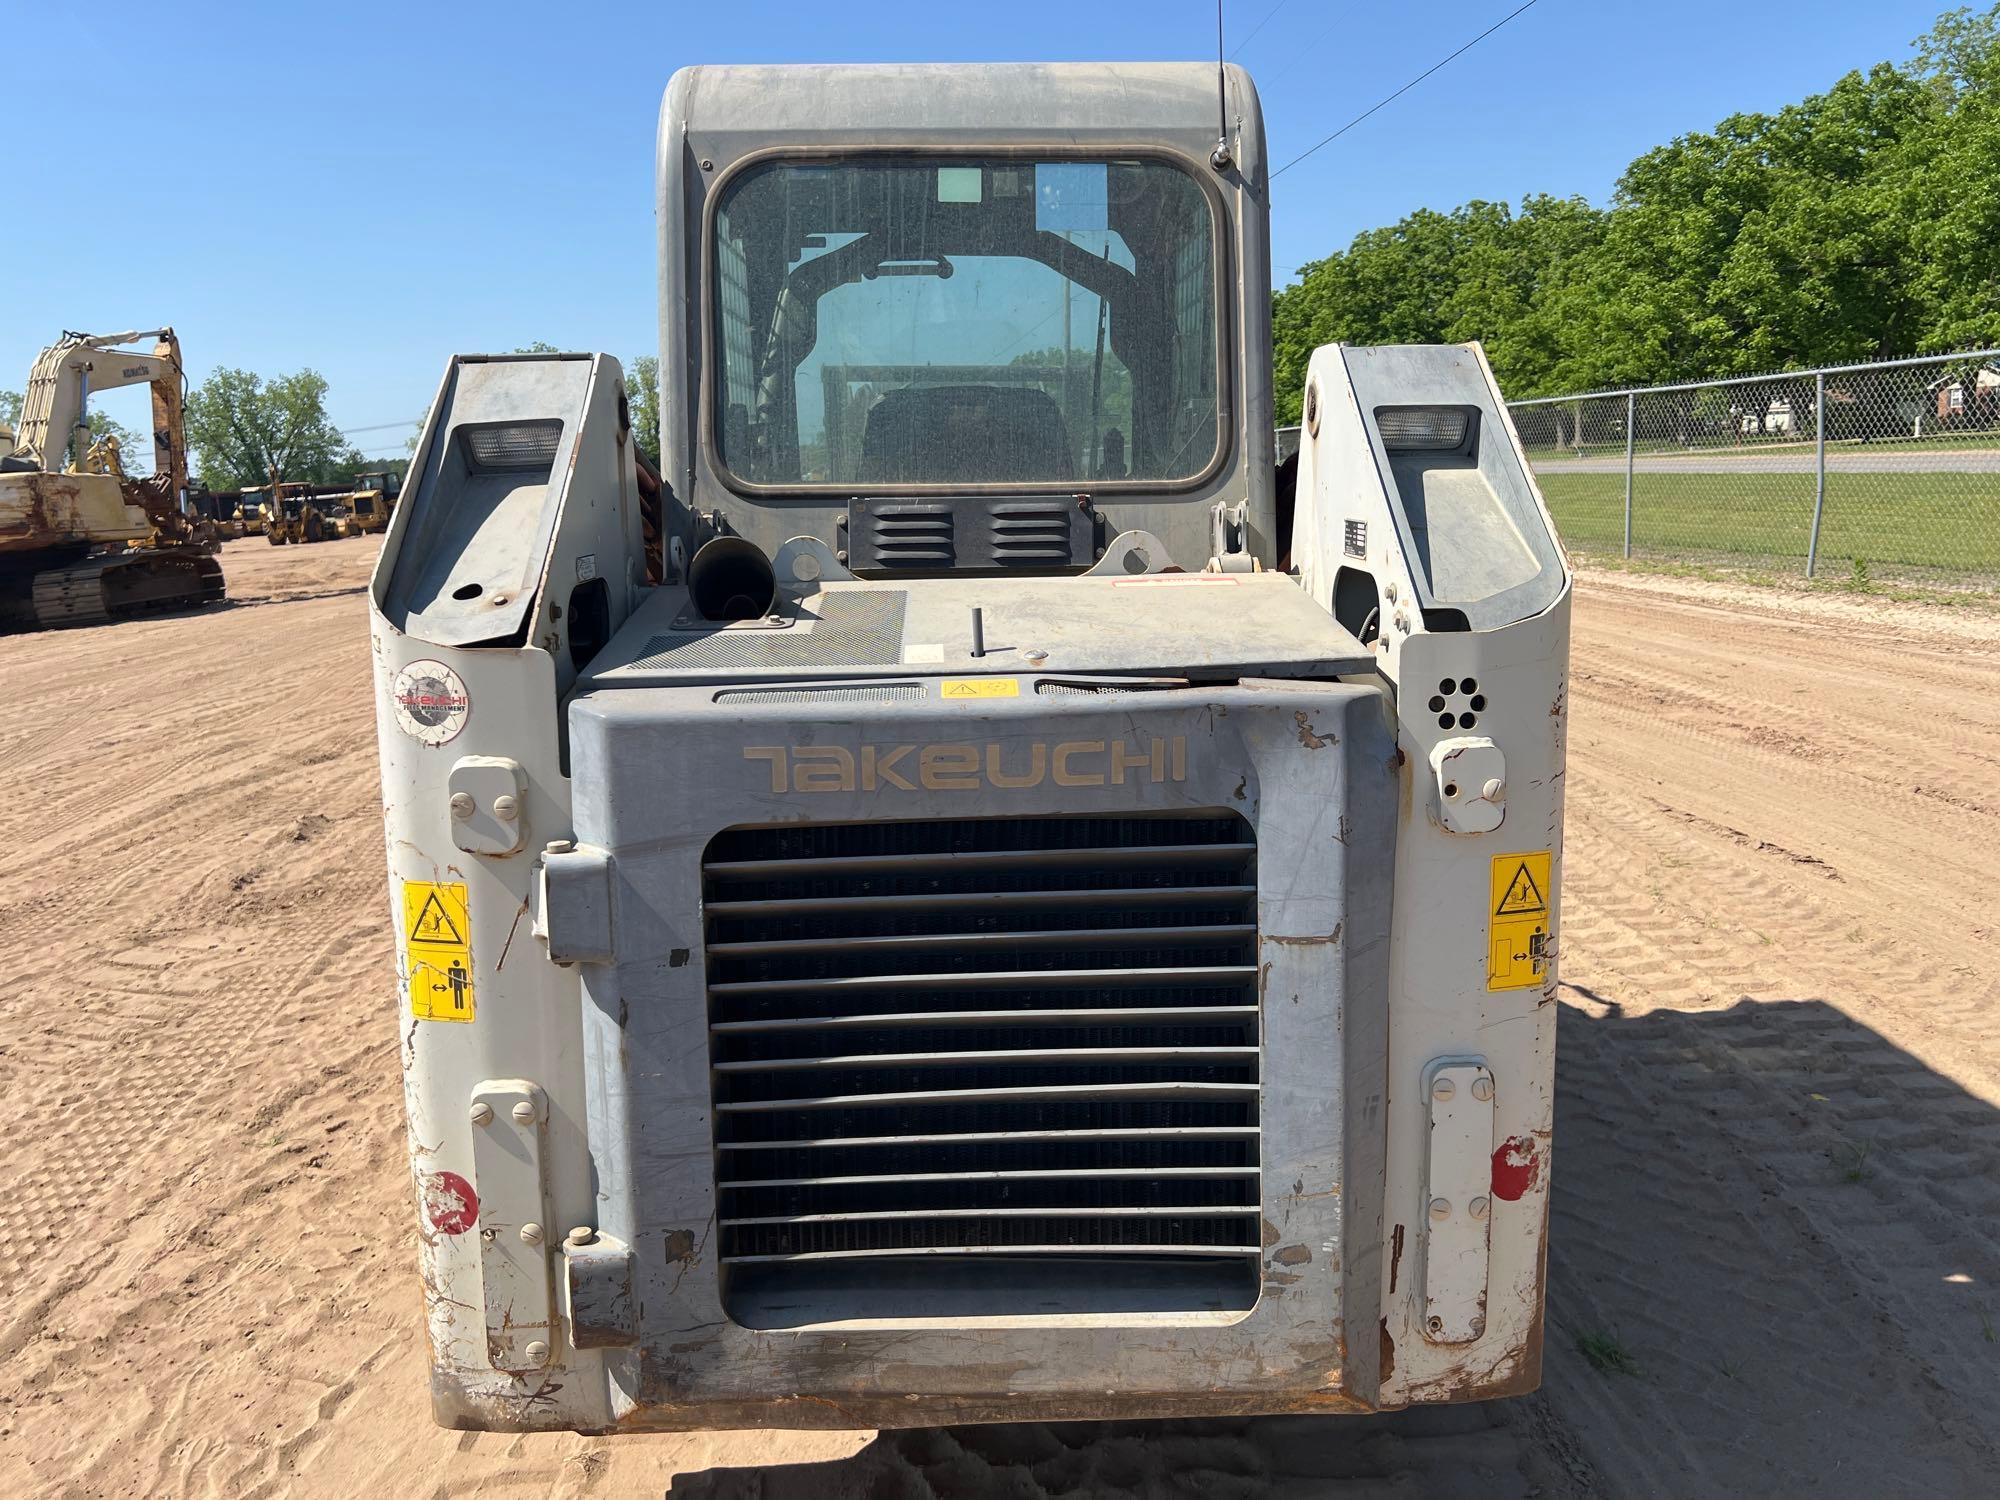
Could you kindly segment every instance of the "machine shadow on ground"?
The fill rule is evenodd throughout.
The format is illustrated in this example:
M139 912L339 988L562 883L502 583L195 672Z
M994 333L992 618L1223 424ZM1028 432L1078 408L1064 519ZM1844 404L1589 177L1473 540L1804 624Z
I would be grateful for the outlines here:
M1822 1494L1956 1493L1992 1442L1986 1423L2000 1362L1993 1213L1970 1211L2000 1199L2000 1113L1823 1000L1741 1000L1724 1010L1628 1015L1594 991L1568 984L1560 1027L1545 1385L1525 1400L1351 1418L1311 1417L977 1426L886 1432L854 1457L830 1463L711 1470L674 1479L671 1500L945 1500L961 1496L1485 1497L1782 1492L1816 1474Z

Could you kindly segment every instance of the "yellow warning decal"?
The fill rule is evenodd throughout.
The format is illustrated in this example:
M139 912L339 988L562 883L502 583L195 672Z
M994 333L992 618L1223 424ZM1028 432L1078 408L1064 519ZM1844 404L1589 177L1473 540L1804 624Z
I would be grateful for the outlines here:
M402 884L403 927L408 949L409 996L413 1016L425 1020L471 1022L475 1008L470 949L469 905L466 884L408 881Z
M1013 678L988 677L984 678L943 679L941 686L941 696L948 699L1017 698L1020 688L1018 680Z
M1551 878L1551 851L1499 855L1491 861L1488 939L1488 990L1500 990L1535 987L1545 980L1551 955L1549 894Z

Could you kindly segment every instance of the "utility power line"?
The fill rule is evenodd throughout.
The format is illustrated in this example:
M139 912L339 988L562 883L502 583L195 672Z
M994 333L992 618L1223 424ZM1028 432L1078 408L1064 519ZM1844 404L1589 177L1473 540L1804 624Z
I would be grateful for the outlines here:
M1288 0L1278 0L1265 15L1237 45L1228 55L1232 59L1241 52L1283 7Z
M422 426L421 418L406 421L340 428L344 435Z
M1407 92L1474 47L1536 4L1538 0L1525 0L1525 2L1461 46L1270 174L1272 180L1297 165Z

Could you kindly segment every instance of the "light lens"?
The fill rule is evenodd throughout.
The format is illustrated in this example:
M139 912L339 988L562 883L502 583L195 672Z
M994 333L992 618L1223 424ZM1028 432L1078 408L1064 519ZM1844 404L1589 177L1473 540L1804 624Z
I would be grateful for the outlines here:
M1471 415L1466 408L1415 406L1377 407L1375 417L1384 448L1390 451L1440 451L1457 449L1465 443Z
M549 420L461 428L461 434L470 464L475 470L492 471L552 470L562 427L560 420Z

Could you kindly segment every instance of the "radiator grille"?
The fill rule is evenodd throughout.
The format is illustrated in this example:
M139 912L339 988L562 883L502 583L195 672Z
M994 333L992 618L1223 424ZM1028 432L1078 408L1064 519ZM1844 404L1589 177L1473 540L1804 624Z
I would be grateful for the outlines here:
M840 1259L909 1266L930 1256L1145 1260L1174 1257L1240 1266L1259 1252L1259 1048L1255 852L1249 824L1231 813L1199 815L887 822L729 830L705 851L704 883L720 1259L761 1273Z

